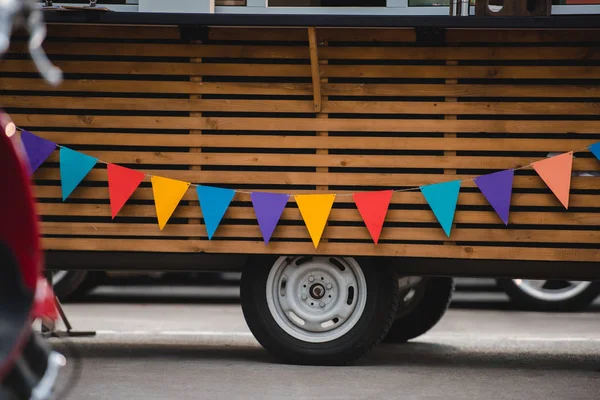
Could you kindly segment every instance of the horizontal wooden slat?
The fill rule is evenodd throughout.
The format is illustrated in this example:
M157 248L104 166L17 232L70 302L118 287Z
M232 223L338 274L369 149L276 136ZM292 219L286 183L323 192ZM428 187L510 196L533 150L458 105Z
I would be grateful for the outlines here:
M329 83L323 85L323 94L329 96L398 96L473 97L530 97L553 98L567 98L574 97L583 98L587 97L592 98L600 97L600 86L596 85L489 85L463 84L446 84L442 85L428 84L371 84L367 83L361 84L348 83L348 84Z
M194 57L236 58L264 58L293 59L309 59L308 48L301 46L273 46L241 45L211 45L140 43L95 43L91 46L89 42L65 41L55 42L49 41L44 43L44 50L50 55L80 55L113 56L160 57L179 57L183 58ZM24 42L14 41L9 51L13 53L27 53Z
M596 60L600 58L600 53L591 50L587 47L464 47L381 47L377 46L369 47L324 47L318 51L321 59L389 60Z
M3 78L0 82L0 90L20 91L18 90L65 92L79 92L150 93L181 94L236 94L259 95L310 95L312 91L310 83L273 83L227 82L131 81L107 80L66 80L58 87L49 86L39 79L27 78ZM489 85L467 84L387 84L349 83L345 84L333 83L322 84L323 96L391 96L450 97L530 97L553 98L600 98L600 85Z
M311 243L286 243L272 242L266 247L262 241L246 242L187 240L104 239L74 238L67 241L61 238L42 238L43 247L50 250L68 250L75 248L84 251L146 251L154 252L231 253L234 248L236 253L245 254L261 253L274 254L326 254L330 255L349 254L367 256L414 257L481 259L579 261L600 262L600 252L592 249L532 248L490 246L447 246L404 244L380 244L376 245L355 243L322 243L316 251Z
M468 47L369 47L365 46L355 47L322 46L319 50L319 59L396 60L599 60L600 54L585 47ZM177 44L115 43L94 43L93 47L86 42L49 42L44 44L45 51L49 54L128 56L197 57L266 58L307 59L309 55L307 46L284 46ZM9 52L24 52L23 42L15 42Z
M317 36L320 41L349 41L372 42L414 42L417 37L413 29L377 29L361 28L357 29L337 28L317 28ZM209 39L214 40L253 41L293 41L308 42L307 29L299 28L274 29L272 28L249 28L245 29L233 28L213 27L209 29Z
M578 42L596 42L600 41L600 31L584 29L579 30L573 29L542 30L526 29L496 29L492 30L478 29L476 32L471 29L448 29L446 32L446 41L452 43L496 42L513 43L549 43L553 42L557 43Z
M423 79L427 78L464 79L596 79L600 78L600 66L579 67L575 66L445 66L413 66L399 65L395 66L383 65L321 65L321 77L330 78L334 77L355 78L416 78Z
M310 65L292 65L246 64L200 63L191 63L173 62L169 63L151 62L112 62L90 61L57 61L53 63L65 73L109 74L136 75L195 75L218 76L237 76L310 77ZM37 67L29 60L2 60L0 64L0 70L8 72L22 72L37 73Z
M550 194L513 193L511 200L511 206L557 207L560 203ZM101 187L79 187L70 195L68 199L108 199L108 189ZM392 197L391 205L411 204L426 205L426 201L419 191L410 192L395 192ZM597 195L591 194L571 194L569 204L571 208L583 207L594 208L600 208L600 204L597 200ZM478 193L461 193L458 202L458 206L490 206L482 195ZM34 188L36 197L40 199L61 199L61 188L57 186L38 186ZM154 198L151 188L138 188L131 197L132 200L147 200L151 202ZM336 197L335 204L346 203L344 204L354 203L351 196L346 195ZM184 195L182 201L198 201L197 195L192 189ZM245 193L238 193L235 200L250 202L250 196ZM308 190L297 190L293 192L302 194L315 192ZM268 190L271 192L287 193L285 190ZM346 194L350 192L334 191L339 194Z
M314 112L311 100L240 100L218 99L167 99L133 98L45 96L0 95L0 103L14 108L73 109L140 111L188 111L193 112L212 111L235 112L295 112L310 113ZM324 100L322 104L323 112L329 114L453 114L514 115L600 115L600 102L432 102L410 101L346 101Z
M360 65L320 65L320 74L322 78L388 78L485 79L600 79L600 66L452 66ZM195 75L218 76L245 76L310 77L310 65L278 64L251 64L160 62L131 62L71 61L59 61L54 62L65 73L110 74L151 75ZM29 60L2 60L0 64L0 70L8 72L22 72L37 73L37 67Z
M448 239L440 228L410 228L384 227L379 240L442 241L467 242L502 242L585 243L595 243L600 242L600 232L587 230L571 230L567 231L545 230L513 230L509 229L501 230L477 229L456 229ZM167 225L161 232L155 224L117 223L83 223L41 222L42 234L76 236L80 235L99 236L180 237L206 237L205 227L199 224L177 224ZM260 240L262 236L258 225L221 225L215 233L215 238L251 238ZM370 240L369 234L366 228L330 226L324 232L323 239L337 239ZM273 237L278 239L291 238L310 239L306 226L279 226L275 231Z
M237 94L260 95L310 95L312 91L310 83L247 83L215 82L191 82L169 81L130 81L108 80L64 80L59 87L49 86L39 79L19 78L3 78L0 82L0 90L7 90L18 91L22 90L41 91L74 92L82 91L87 92L141 93L188 94Z
M509 225L529 225L600 226L600 213L572 212L525 212L515 211L510 214ZM39 203L38 208L42 215L68 216L93 216L110 218L110 209L108 204ZM409 223L438 223L431 210L389 210L386 216L386 222ZM457 210L454 223L461 224L502 224L497 215L492 211L467 211ZM126 204L120 212L119 217L145 217L156 218L156 211L154 205L136 205ZM356 209L332 209L329 221L343 221L362 222L361 216ZM239 219L256 220L256 215L251 207L230 207L225 215L224 219ZM193 206L179 205L175 211L172 218L201 218L202 214L199 206ZM301 221L301 217L297 208L287 206L282 215L282 220L290 220Z
M397 156L314 154L287 154L283 156L279 154L225 153L200 153L121 151L85 151L85 153L106 162L118 164L136 164L141 166L145 164L160 165L201 165L232 166L267 166L312 167L363 168L408 168L412 169L431 168L474 169L505 169L521 167L532 162L532 158L519 157L419 156ZM600 168L596 159L575 159L573 163L573 171L594 171ZM59 162L59 155L56 151L47 161L54 162Z
M173 134L146 134L70 132L36 131L37 135L63 145L104 145L108 143L117 143L121 146L149 146L172 147L249 148L304 149L387 150L423 150L506 151L565 152L584 148L594 143L595 139L518 139L496 138L485 139L477 138L421 138L408 140L403 138L377 137L375 141L364 137L254 135L215 135L209 134L195 135ZM368 141L368 148L364 145Z
M194 183L213 184L258 185L324 185L357 186L412 187L442 182L454 179L466 180L472 178L472 175L453 175L451 179L442 174L390 173L354 173L310 172L279 172L215 171L196 171L174 170L170 171L146 169L141 169L146 173ZM547 187L538 176L517 176L514 180L513 188L533 188L542 189ZM573 189L589 189L600 190L600 180L595 177L573 177L571 187ZM35 178L45 180L60 180L59 168L44 167L36 171ZM88 174L86 178L91 181L106 181L106 172L96 169ZM468 180L462 183L462 187L476 187L473 181Z
M271 112L278 113L282 112L289 113L295 112L310 113L314 112L312 101L308 100L240 100L218 99L168 99L132 98L91 97L47 96L18 96L0 95L0 103L8 105L14 108L45 108L107 110L136 111L188 111L192 112L213 111L242 112ZM572 103L581 107L572 107L573 113L581 112L587 114L586 110L592 114L591 108L596 110L595 103Z
M367 132L442 132L473 133L477 132L496 133L558 134L573 133L591 134L600 132L600 121L549 121L471 120L383 119L352 119L330 118L326 119L308 118L241 118L219 117L183 117L93 116L89 115L79 116L32 114L12 114L13 121L20 126L48 127L93 128L103 129L114 128L145 129L178 129L183 130L198 129L244 131L258 130L263 131L322 131L337 132L344 131Z

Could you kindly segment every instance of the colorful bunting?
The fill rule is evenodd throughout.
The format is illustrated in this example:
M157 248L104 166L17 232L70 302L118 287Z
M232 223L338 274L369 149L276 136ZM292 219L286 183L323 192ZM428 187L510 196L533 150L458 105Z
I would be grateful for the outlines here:
M514 169L502 171L477 177L474 180L479 189L502 220L506 226L508 224L509 212L511 200L513 180L514 178Z
M215 187L205 186L199 185L201 186L197 186L197 192L209 240L212 238L220 223L235 194L235 190Z
M459 194L461 181L459 180L446 182L420 187L421 191L442 227L447 236L450 236L454 216Z
M152 176L151 179L157 217L160 231L162 230L168 221L188 189L191 183L157 176Z
M589 148L593 155L600 161L600 142L599 142L590 146Z
M35 135L25 130L21 131L21 141L26 152L29 163L29 174L32 175L37 170L56 148L56 144L50 141Z
M354 201L369 232L375 244L377 244L380 236L392 196L393 192L392 190L385 190L387 191L365 192L355 193L353 196Z
M572 151L530 164L567 210L568 208L573 158ZM423 186L419 188L446 234L450 236L461 184L461 180ZM318 247L335 199L336 194L308 194L294 196L315 248ZM476 185L502 220L507 226L509 216L514 170L510 169L474 178ZM393 190L356 193L352 197L374 243L378 243L392 196ZM151 179L159 228L163 229L188 189L191 183L152 175ZM111 215L113 219L139 186L145 177L144 173L108 163L107 168ZM264 192L253 192L250 197L264 241L268 244L287 204L290 195ZM60 173L63 201L67 199L73 191L88 174L98 161L94 157L60 146ZM235 190L206 186L197 186L197 192L209 239L213 237L236 192ZM30 175L37 170L56 148L56 144L24 130L21 133L21 140L29 161ZM588 147L593 155L600 160L600 141Z
M141 172L123 167L113 164L107 164L109 195L112 219L116 218L115 217L143 180L145 176L145 174Z
M573 152L569 152L533 163L532 166L538 174L559 200L567 210L568 209L573 157Z
M60 147L60 172L62 191L62 197L64 202L72 192L92 169L95 165L98 159L88 155L75 151L65 147Z
M261 192L251 192L251 199L257 219L265 244L268 244L273 233L289 199L289 195L284 194Z
M317 248L320 241L336 196L335 194L310 194L306 195L298 195L294 196L296 202L314 245L315 249Z

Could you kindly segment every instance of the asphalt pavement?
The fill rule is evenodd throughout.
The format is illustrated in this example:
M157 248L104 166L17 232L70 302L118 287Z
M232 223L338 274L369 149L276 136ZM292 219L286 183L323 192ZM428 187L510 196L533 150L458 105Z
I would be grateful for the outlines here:
M94 338L53 339L52 344L69 358L69 366L63 373L61 385L72 384L72 390L64 398L81 400L88 399L328 399L561 399L600 399L600 300L586 313L541 313L514 311L503 293L469 291L457 293L452 307L439 324L427 334L409 343L401 345L382 345L356 365L348 367L298 366L279 364L258 345L246 327L238 301L238 289L234 286L121 286L99 288L83 302L66 304L65 308L76 329L98 331Z

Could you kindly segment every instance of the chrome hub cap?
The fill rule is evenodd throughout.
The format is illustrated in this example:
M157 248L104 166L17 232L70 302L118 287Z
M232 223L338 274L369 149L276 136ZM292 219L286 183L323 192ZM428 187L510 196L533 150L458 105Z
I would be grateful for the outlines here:
M513 281L517 287L525 293L534 298L539 300L552 302L557 301L564 301L574 297L580 294L588 288L592 283L588 281L576 281L554 280L538 280L514 279Z
M274 319L280 328L293 337L306 342L319 343L327 342L340 338L354 327L363 313L366 302L366 280L357 262L352 258L322 257L280 257L275 263L268 276L266 291L268 307Z

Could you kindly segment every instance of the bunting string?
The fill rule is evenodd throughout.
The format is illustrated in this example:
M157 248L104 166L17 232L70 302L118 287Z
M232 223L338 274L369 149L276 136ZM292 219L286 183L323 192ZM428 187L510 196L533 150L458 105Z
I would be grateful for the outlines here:
M223 188L181 181L141 172L101 160L37 136L21 128L17 128L21 133L22 142L29 161L29 171L32 175L57 147L60 152L60 173L63 202L67 199L97 163L107 165L110 206L113 219L145 178L150 178L153 192L159 228L163 229L189 188L194 187L197 193L209 240L211 240L236 193L249 194L265 244L269 243L289 198L294 197L313 243L317 249L336 197L352 197L374 243L378 242L393 193L420 191L446 234L450 236L461 185L466 182L474 182L504 224L508 226L508 220L514 175L515 171L532 168L540 177L564 207L568 210L573 155L588 150L600 161L600 141L581 149L558 154L517 167L461 180L455 180L419 186L403 187L385 190L348 193L315 192L308 194L291 194Z

